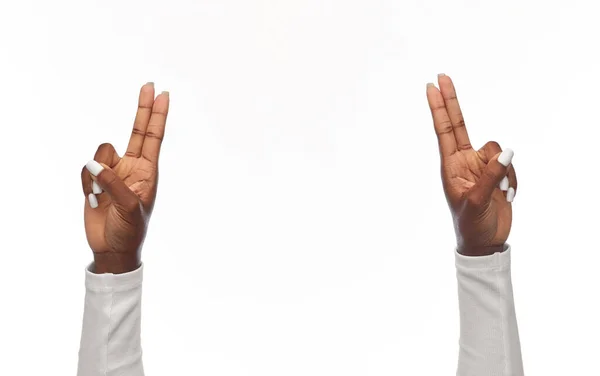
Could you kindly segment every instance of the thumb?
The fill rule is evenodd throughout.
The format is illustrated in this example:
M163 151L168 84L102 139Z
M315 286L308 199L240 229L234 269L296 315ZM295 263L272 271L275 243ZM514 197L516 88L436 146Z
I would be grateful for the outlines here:
M139 198L116 174L110 167L101 164L91 159L86 165L86 168L98 184L110 197L113 204L120 211L124 214L134 212L139 209Z
M477 183L473 186L468 195L469 201L477 205L482 205L490 201L494 191L506 176L508 172L508 167L510 164L514 155L514 151L510 149L506 149L490 159Z

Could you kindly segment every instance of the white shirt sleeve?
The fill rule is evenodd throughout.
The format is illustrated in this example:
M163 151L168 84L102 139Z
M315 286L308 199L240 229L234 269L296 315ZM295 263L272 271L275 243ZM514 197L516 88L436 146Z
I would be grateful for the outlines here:
M457 376L524 376L519 337L514 304L510 268L511 250L508 246L505 251L488 256L471 257L455 254L457 274L460 317L460 346ZM93 274L87 267L85 280L86 290L83 324L77 376L144 376L141 343L141 306L143 265L138 270L122 274Z
M486 256L470 257L455 253L457 274L460 317L460 345L457 376L524 376L521 351L515 311L511 278L511 248L507 245L505 251Z
M77 376L144 376L142 361L141 336L141 305L143 265L138 270L122 274L94 274L87 267L85 281L86 291L83 324L80 346Z

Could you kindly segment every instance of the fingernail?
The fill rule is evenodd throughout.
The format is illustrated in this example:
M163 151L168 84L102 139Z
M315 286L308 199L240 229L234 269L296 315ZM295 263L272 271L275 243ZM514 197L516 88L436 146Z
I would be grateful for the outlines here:
M86 165L86 167L91 174L95 176L99 176L97 175L104 169L102 165L101 165L97 162L93 160L90 160Z
M154 86L154 82L147 82L146 85Z
M510 187L507 192L507 196L506 197L508 202L512 202L514 200L515 194L516 193L514 189L515 188Z
M169 91L162 91L162 94L166 96L169 96L170 95Z
M501 181L499 185L499 188L503 191L507 191L509 187L509 181L507 177L505 176Z
M93 209L98 207L98 202L96 197L92 192L88 197L89 203L91 208Z
M512 160L514 155L514 151L511 149L506 149L499 155L498 160L499 163L506 167L510 164Z
M436 86L432 83L427 83L427 88L432 87Z
M439 73L438 76L438 78L441 77L445 76L445 73Z
M103 191L101 187L100 187L96 181L92 181L92 192L95 194L101 194Z

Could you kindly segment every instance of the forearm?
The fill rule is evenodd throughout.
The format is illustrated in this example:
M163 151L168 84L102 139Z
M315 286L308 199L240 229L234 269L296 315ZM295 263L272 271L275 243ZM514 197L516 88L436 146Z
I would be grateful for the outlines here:
M95 274L90 271L95 269L92 264L86 271L86 291L83 324L79 354L78 376L143 376L141 340L141 305L143 265L131 272L120 274Z
M505 251L486 256L469 257L456 253L456 261L460 316L460 346L457 376L523 376L523 368L518 330L513 295L510 264L511 256L510 246Z

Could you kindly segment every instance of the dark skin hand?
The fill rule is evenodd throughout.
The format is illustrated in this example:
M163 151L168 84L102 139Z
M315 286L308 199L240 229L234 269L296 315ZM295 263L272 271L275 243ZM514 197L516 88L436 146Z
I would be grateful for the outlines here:
M139 97L138 108L131 137L125 155L121 158L111 144L101 144L94 157L83 169L81 175L83 190L85 194L84 216L86 236L94 255L93 273L125 273L137 269L141 264L141 250L156 197L158 181L158 160L169 108L169 92L164 92L156 97L153 83L148 83L141 88ZM93 181L98 185L93 191Z
M444 191L452 214L457 241L457 249L459 253L468 256L482 256L504 251L506 242L510 232L512 220L512 203L517 187L517 180L515 171L511 161L513 153L509 149L503 153L498 143L490 141L477 151L471 145L453 83L449 76L441 74L438 78L439 89L433 84L427 84L427 97L431 111L435 130L438 140L441 163L441 174Z

